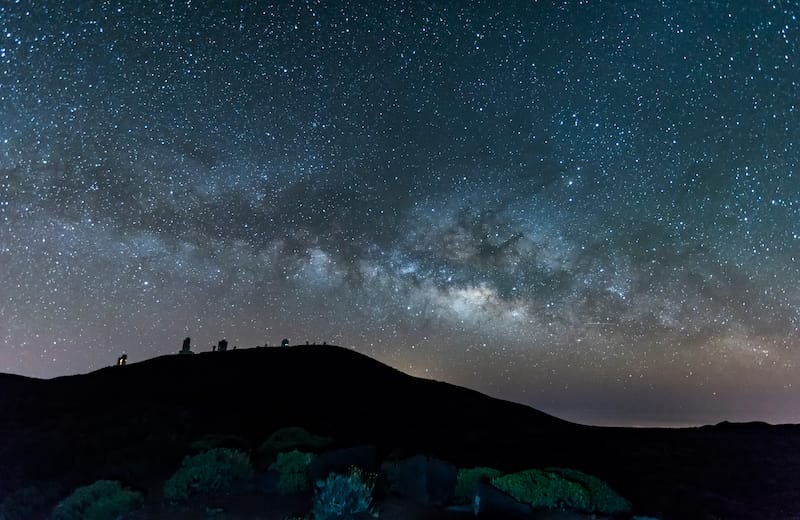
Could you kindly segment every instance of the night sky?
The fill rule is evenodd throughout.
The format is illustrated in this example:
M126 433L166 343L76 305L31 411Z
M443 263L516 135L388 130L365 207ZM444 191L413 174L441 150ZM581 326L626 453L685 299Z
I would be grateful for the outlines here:
M0 371L47 378L99 369L127 352L130 363L177 351L189 335L195 351L207 351L222 337L240 348L311 341L351 347L410 374L452 382L584 423L633 425L685 425L731 420L800 421L800 4L791 0L486 2L445 0L244 2L117 0L6 0L0 3Z

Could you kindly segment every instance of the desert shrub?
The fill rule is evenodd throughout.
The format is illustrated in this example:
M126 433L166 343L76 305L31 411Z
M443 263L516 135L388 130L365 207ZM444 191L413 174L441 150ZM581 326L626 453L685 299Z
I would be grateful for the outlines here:
M372 474L366 474L362 469L352 467L348 475L341 475L332 473L324 480L317 481L316 490L312 512L312 517L316 520L325 520L341 518L350 518L357 513L371 513L372 494L374 490L376 475Z
M455 502L464 504L472 502L477 490L479 481L483 478L491 479L502 475L502 472L496 469L487 467L474 467L476 468L459 469L457 477L455 492Z
M323 449L329 446L334 442L332 438L315 435L310 433L302 427L286 427L276 431L265 441L259 446L258 451L259 455L266 457L272 457L281 452L285 452L296 449L308 452L315 452Z
M124 489L118 481L101 480L89 485L77 488L74 492L58 504L51 515L51 520L113 520L121 515L135 510L141 507L143 503L143 496L139 493L128 489Z
M557 468L548 468L543 470L528 470L517 473L492 478L491 483L517 500L537 508L567 508L590 513L611 514L611 515L631 512L631 504L616 493L602 480L573 469Z
M299 492L308 488L309 482L309 466L314 454L302 452L298 450L291 450L293 451L279 453L275 462L268 469L277 471L279 475L278 489L281 494L289 494Z
M582 484L588 491L590 495L592 508L588 512L612 515L628 513L632 510L632 504L612 490L605 482L598 478L584 473L574 469L562 468L546 468L546 470L557 474L565 478Z
M236 450L225 448L217 448L197 455L186 457L177 472L164 484L164 495L167 500L174 501L184 501L193 496L206 496L221 495L229 493L252 478L253 470L247 455Z
M548 471L532 469L496 477L491 480L492 485L511 496L518 501L530 505L535 508L552 509L568 508L583 511L591 511L591 498L587 489L579 483L571 481L555 473Z

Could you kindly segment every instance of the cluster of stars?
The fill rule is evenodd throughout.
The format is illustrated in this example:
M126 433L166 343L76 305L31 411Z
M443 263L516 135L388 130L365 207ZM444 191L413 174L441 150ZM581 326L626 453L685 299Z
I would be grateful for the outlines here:
M800 180L798 176L800 13L790 2L534 2L523 5L406 1L392 3L297 1L239 6L193 1L133 5L115 1L18 1L0 6L0 370L43 378L100 368L126 351L131 361L175 351L186 334L210 345L222 336L243 347L282 339L345 344L414 374L456 382L581 422L634 424L683 424L728 419L799 420L794 380L800 329Z

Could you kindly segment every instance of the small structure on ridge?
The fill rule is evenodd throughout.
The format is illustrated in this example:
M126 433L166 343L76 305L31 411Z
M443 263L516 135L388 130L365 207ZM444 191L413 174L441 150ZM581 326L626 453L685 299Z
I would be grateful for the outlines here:
M191 342L190 337L186 337L183 341L182 347L179 353L180 355L193 354L191 350Z

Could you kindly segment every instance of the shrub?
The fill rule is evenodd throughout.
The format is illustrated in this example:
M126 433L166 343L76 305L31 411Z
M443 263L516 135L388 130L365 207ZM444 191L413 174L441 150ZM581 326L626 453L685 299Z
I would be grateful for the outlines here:
M120 483L116 481L101 480L89 485L77 488L73 493L58 504L51 515L51 520L113 520L121 515L139 509L143 503L143 497L140 493L123 488Z
M630 513L632 509L631 503L612 490L605 482L598 478L573 469L563 468L546 468L546 470L556 473L563 477L580 483L586 487L589 492L593 509L589 510L588 512L612 515Z
M261 456L268 457L272 457L281 452L285 452L296 449L304 451L317 451L325 448L329 446L333 443L333 438L318 436L310 433L302 427L286 427L278 430L271 434L271 436L259 446L258 452Z
M590 513L610 514L612 515L630 512L632 504L618 495L602 480L573 469L557 468L548 468L543 470L529 470L493 478L491 483L520 502L528 504L535 508L544 508L548 509L567 508Z
M216 448L203 453L185 458L180 469L164 484L164 495L167 500L174 501L183 501L195 496L203 495L208 496L227 494L252 478L253 474L253 469L247 456L241 452L226 448Z
M568 508L583 511L590 511L590 496L586 488L579 483L568 480L554 473L547 471L532 469L496 477L491 480L492 485L511 496L518 501L529 505L535 508L552 509Z
M371 513L372 494L375 484L376 474L365 474L361 469L352 467L348 475L341 475L332 473L324 480L317 481L317 487L311 516L316 520L325 520L341 518L350 518L357 513Z
M502 475L502 472L496 469L487 467L477 467L466 469L459 469L457 477L455 492L455 502L464 504L472 502L476 494L479 481L483 478L491 479Z
M269 469L277 471L279 475L278 489L281 494L289 494L299 492L308 488L308 479L309 465L314 455L296 450L291 451L279 453L276 462L271 465Z

